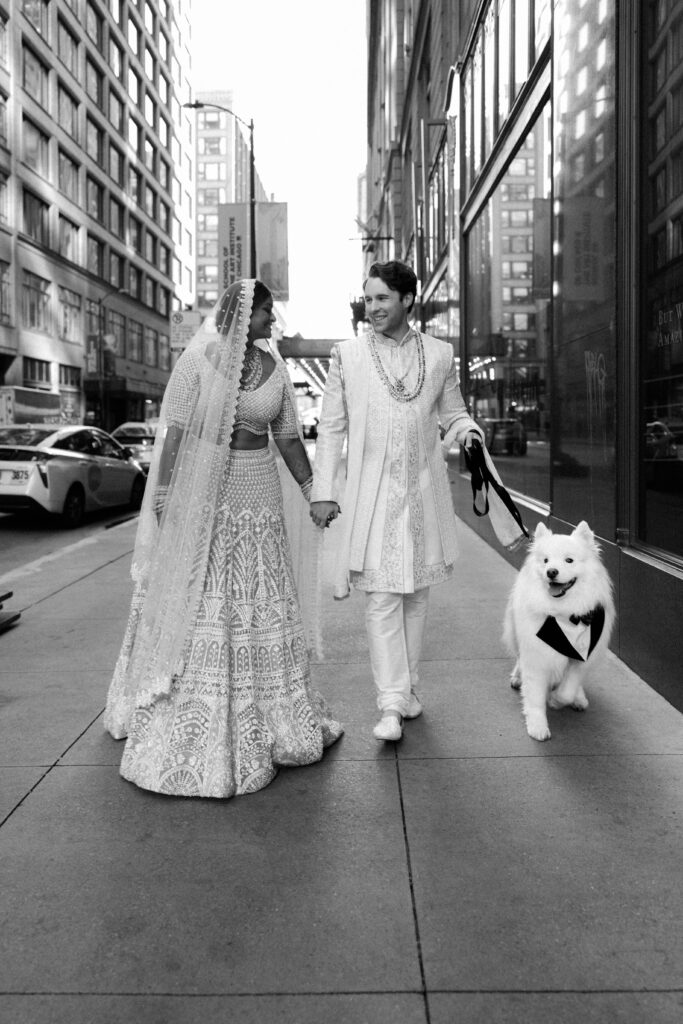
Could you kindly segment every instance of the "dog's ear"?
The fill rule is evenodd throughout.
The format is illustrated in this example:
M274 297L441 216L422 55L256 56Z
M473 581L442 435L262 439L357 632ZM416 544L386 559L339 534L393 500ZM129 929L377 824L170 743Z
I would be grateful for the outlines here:
M534 533L534 539L538 540L551 534L551 531L547 528L543 522L539 522L536 527Z
M575 535L587 543L594 545L595 541L593 532L586 521L581 521L576 527L573 532L573 535Z

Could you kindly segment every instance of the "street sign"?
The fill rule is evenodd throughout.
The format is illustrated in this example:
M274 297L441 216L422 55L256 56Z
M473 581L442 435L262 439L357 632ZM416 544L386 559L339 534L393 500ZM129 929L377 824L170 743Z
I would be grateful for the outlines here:
M204 318L201 312L195 310L177 311L170 314L170 345L171 351L180 351L184 350L200 326Z

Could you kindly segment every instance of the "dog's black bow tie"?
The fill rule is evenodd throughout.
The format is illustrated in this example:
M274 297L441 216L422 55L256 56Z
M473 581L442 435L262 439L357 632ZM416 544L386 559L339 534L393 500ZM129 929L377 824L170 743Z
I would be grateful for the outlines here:
M595 617L596 609L595 609L583 615L578 615L574 614L569 617L570 622L575 625L582 623L586 625L590 625Z

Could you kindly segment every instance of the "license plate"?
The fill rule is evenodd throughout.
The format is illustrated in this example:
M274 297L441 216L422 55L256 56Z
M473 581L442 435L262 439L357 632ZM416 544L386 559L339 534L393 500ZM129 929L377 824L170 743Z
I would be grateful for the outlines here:
M19 484L25 482L29 479L29 470L25 469L11 469L9 470L3 470L0 474L2 478L3 482L11 484Z

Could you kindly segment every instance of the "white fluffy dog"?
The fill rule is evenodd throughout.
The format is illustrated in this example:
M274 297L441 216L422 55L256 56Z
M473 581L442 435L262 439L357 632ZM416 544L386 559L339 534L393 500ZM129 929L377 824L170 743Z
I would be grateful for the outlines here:
M554 534L540 522L536 528L529 552L510 594L505 616L503 640L510 652L517 660L511 675L511 686L521 690L522 707L528 733L534 740L550 739L546 707L558 708L570 705L577 710L584 710L588 704L584 689L585 678L594 668L608 645L615 617L611 582L600 558L599 547L588 524L582 521L570 535Z

